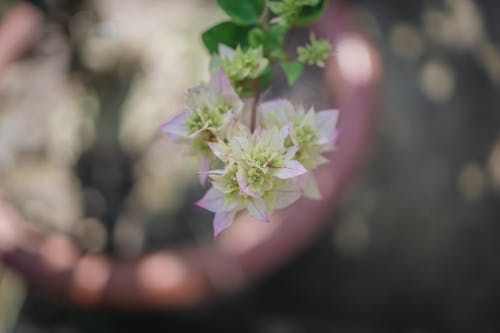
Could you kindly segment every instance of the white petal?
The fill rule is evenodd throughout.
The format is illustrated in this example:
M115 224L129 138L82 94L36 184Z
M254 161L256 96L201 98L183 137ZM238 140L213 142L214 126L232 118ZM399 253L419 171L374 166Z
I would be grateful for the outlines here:
M314 200L318 200L322 197L318 187L314 173L310 172L310 173L304 175L305 179L305 182L304 195L309 198Z
M284 144L284 138L281 134L280 130L277 130L279 129L275 127L267 131L267 134L269 142L269 147L274 150L277 151L283 148Z
M290 180L285 182L277 191L276 201L274 204L274 209L281 209L289 206L296 201L302 196L302 192L299 186L296 182Z
M335 133L335 128L337 124L338 116L339 113L338 110L324 110L316 113L316 127L318 131L319 138L326 138L328 142L331 142Z
M226 95L238 98L227 76L221 68L219 68L212 74L211 79L210 86L212 90L212 92L221 95Z
M295 160L288 160L290 161L286 161L284 166L283 167L275 168L273 171L273 176L274 176L281 179L288 179L296 177L301 175L307 173L308 170L299 162Z
M298 144L293 146L289 147L286 152L284 159L287 160L292 160L295 156L299 148Z
M221 142L209 142L207 143L209 147L214 154L215 156L224 161L229 157L229 155L225 146L226 145Z
M261 117L262 123L265 127L269 128L272 126L276 126L281 127L285 125L289 122L294 119L294 107L288 100L284 99L278 99L271 101L265 102L260 105L258 111Z
M234 219L235 215L235 211L232 211L228 212L219 212L215 214L213 222L214 236L215 237L222 231L227 228L231 225Z
M302 121L301 125L303 126L308 125L312 127L315 127L316 123L315 122L315 113L312 107L306 114Z
M236 201L232 201L226 200L225 195L220 191L214 187L211 187L207 192L202 199L195 203L199 207L206 209L212 212L227 212L232 210L236 207L237 203Z
M269 221L270 223L269 218L266 213L266 205L264 201L260 199L255 199L247 201L247 208L250 216L260 221L268 223Z
M161 129L171 140L176 141L185 138L189 137L189 132L185 125L186 120L187 116L191 114L191 111L185 110L175 116L166 122L161 125Z

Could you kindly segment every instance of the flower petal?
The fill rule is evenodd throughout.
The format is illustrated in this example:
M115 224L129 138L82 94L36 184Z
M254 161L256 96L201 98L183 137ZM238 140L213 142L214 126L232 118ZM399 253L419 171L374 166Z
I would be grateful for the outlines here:
M273 176L274 176L281 179L288 179L296 177L305 174L308 170L299 162L295 160L288 160L290 161L286 161L284 166L277 168L275 168L273 172Z
M273 127L273 128L264 133L266 132L269 146L272 150L279 151L284 145L284 136L283 138L282 133L277 127Z
M212 92L216 94L229 96L233 97L238 98L227 76L221 68L219 68L212 74L211 79L210 85Z
M187 129L185 125L186 120L187 116L193 112L185 110L180 113L176 115L166 122L161 125L161 129L163 133L167 135L171 140L176 141L189 137L190 134Z
M222 160L223 161L227 160L227 158L231 156L230 155L225 144L221 142L207 142L207 144L216 157Z
M305 177L305 180L304 195L310 199L317 200L321 199L322 198L314 173L310 173L306 174L302 177Z
M315 122L315 115L316 115L313 108L311 108L305 115L302 121L301 125L304 126L308 125L312 127L315 127L316 123Z
M294 146L289 147L286 152L284 158L286 160L292 160L295 156L298 150L299 150L299 146L298 145L294 145Z
M220 191L214 187L211 187L207 192L202 199L194 204L198 206L212 212L227 212L232 210L236 207L237 203L236 201L231 201L226 199L224 194Z
M254 198L258 198L258 195L250 189L249 185L245 178L243 176L239 170L236 174L236 178L239 186L240 188L240 193L243 194L250 196Z
M269 128L273 126L277 126L280 127L284 126L289 122L293 120L295 115L293 106L288 100L284 99L279 99L271 101L265 102L260 105L258 111L261 117L261 122L265 128Z
M338 110L324 110L316 113L316 127L318 131L319 138L326 138L330 142L332 141L332 137L334 134L338 119L339 114Z
M274 209L280 209L288 207L296 201L302 196L302 192L300 186L296 182L292 181L285 181L277 190L276 200L274 203Z
M236 211L232 211L228 212L219 212L215 214L213 222L214 236L214 237L218 236L218 234L231 225L234 220L235 215Z
M270 222L269 218L266 213L266 205L264 201L260 199L255 199L247 201L247 207L249 215L254 218L260 221L268 223Z

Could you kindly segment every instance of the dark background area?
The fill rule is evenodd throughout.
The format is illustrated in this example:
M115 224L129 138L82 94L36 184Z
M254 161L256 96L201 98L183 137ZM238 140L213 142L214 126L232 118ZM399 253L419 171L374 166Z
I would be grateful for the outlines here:
M206 303L194 309L171 311L118 312L103 310L85 310L58 303L33 293L29 294L14 332L277 332L397 332L420 333L456 332L500 332L500 183L498 174L500 169L500 60L498 50L500 46L500 6L497 1L381 1L349 1L363 28L381 52L385 69L376 133L362 172L325 229L310 246L291 262L255 285L236 294ZM456 6L472 9L478 20L463 20ZM442 27L446 20L452 21L455 14L458 26ZM463 34L461 27L473 35Z

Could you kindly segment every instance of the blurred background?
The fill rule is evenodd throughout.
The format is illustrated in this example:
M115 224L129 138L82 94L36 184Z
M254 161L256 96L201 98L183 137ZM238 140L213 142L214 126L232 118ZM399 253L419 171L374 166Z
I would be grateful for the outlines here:
M383 58L384 71L376 129L364 167L325 229L297 258L260 282L236 293L190 309L124 312L101 309L84 309L54 300L27 289L16 274L0 265L0 333L15 332L198 332L385 332L431 333L446 332L500 332L500 200L500 24L500 6L496 1L448 0L435 1L345 0L361 29L375 45ZM191 205L204 191L197 185L195 160L185 155L157 131L160 124L183 106L185 90L207 76L208 57L198 37L203 30L225 17L212 1L113 0L83 1L32 1L44 16L43 28L38 30L34 45L22 59L0 72L0 190L37 229L71 235L85 251L131 257L187 241L211 238L211 215ZM309 70L297 86L289 90L279 72L266 98L284 94L294 100L320 109L327 106L321 71ZM2 0L0 16L22 1ZM305 29L294 32L296 44L308 37Z

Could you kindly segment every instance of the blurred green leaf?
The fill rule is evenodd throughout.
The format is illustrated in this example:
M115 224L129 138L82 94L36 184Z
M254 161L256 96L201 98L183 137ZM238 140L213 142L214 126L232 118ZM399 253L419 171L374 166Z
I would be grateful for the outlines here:
M237 44L244 48L248 46L248 42L247 35L251 28L252 27L245 27L237 25L233 22L227 21L218 24L212 27L205 31L202 35L202 39L204 44L210 53L218 53L218 44L224 44L232 48L236 48Z
M281 25L277 24L272 26L271 26L267 32L266 37L266 47L271 48L280 47L283 43L285 35L287 30L286 27L285 27Z
M328 3L328 0L322 0L318 5L314 6L304 6L301 11L300 14L295 23L295 26L299 27L307 25L311 23L317 19L322 15L326 8Z
M266 35L263 29L258 27L255 27L248 32L248 41L250 46L256 48L261 45L265 44L266 39Z
M287 79L288 85L292 85L298 80L301 75L303 71L303 65L300 63L296 61L293 61L289 62L282 62L280 63L281 67L283 70Z
M233 22L239 25L252 25L256 24L259 20L262 13L264 9L264 0L217 0L217 2L222 9L226 12Z

